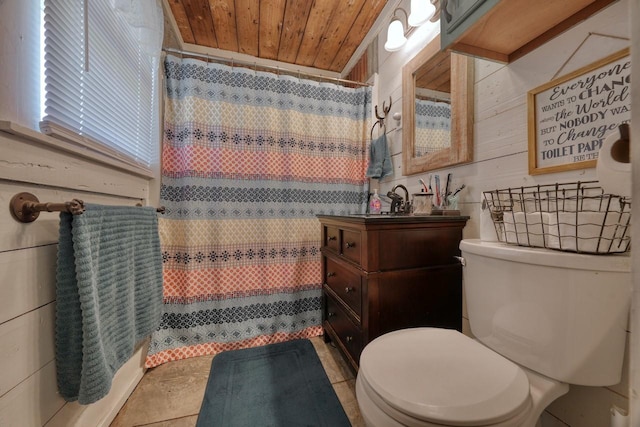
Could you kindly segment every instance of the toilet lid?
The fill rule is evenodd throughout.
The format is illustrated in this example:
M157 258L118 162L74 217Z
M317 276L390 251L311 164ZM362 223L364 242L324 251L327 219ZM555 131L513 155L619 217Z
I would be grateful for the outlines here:
M529 383L525 372L517 365L474 340L454 330L431 328L415 328L388 333L370 342L363 351L360 360L359 372L383 401L400 412L421 420L451 425L474 425L495 423L509 419L525 409L529 404Z

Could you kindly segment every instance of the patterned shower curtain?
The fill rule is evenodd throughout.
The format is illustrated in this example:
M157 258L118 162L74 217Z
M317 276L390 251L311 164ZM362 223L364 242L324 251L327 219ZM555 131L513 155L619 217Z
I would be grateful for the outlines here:
M166 89L162 168L161 202L167 209L159 223L163 257L164 285L164 312L160 328L153 334L146 366L152 367L168 361L317 335L321 334L321 295L320 226L315 214L342 214L364 212L365 204L366 137L370 122L371 88L354 89L287 76L168 55L165 62Z
M425 100L417 98L415 108L415 120L416 124L415 137L415 151L414 155L417 157L444 149L449 148L451 143L451 136L450 132L451 120L451 107L450 103Z

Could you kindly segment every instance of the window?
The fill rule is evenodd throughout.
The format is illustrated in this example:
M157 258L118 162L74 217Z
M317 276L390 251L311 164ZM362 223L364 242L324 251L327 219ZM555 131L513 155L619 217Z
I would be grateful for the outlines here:
M158 138L158 67L162 36L162 10L156 0L133 1L113 0L44 0L45 42L45 114L39 128L45 133L77 143L140 168L150 173L150 167L154 160Z

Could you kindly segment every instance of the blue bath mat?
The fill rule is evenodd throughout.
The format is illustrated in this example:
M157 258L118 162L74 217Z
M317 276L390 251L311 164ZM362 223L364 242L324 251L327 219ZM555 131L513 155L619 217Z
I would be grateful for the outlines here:
M203 401L197 422L197 427L222 426L226 427L265 426L317 426L338 427L351 425L334 391L311 342L307 340L295 340L260 347L224 352L214 357Z

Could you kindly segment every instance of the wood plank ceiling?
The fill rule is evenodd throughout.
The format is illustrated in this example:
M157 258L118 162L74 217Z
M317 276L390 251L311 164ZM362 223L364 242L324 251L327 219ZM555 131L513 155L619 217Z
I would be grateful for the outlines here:
M348 62L369 31L386 4L388 0L167 0L184 42L218 49L246 54L256 57L341 73Z

